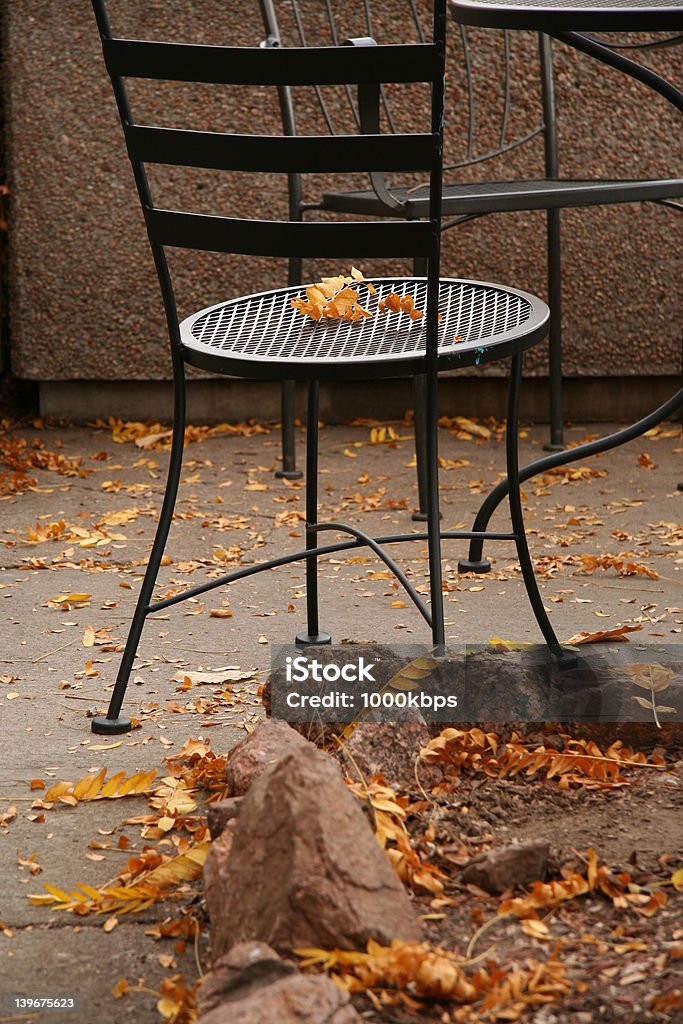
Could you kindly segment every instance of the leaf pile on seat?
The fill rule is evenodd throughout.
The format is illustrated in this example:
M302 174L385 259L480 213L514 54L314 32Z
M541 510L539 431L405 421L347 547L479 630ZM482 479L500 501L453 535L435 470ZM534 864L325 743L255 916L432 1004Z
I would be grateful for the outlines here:
M380 299L378 307L380 312L406 312L412 320L423 319L424 313L416 309L412 295L407 294L402 297L395 293L391 293Z
M377 290L371 283L366 281L362 272L352 266L349 275L338 275L331 277L323 277L321 281L306 288L306 299L299 295L291 299L291 306L314 321L329 320L343 320L354 322L374 317L374 313L360 303L360 292L352 285L363 283L370 296L377 296ZM405 312L413 320L421 319L425 313L416 309L412 295L401 296L392 292L381 298L378 304L378 312Z

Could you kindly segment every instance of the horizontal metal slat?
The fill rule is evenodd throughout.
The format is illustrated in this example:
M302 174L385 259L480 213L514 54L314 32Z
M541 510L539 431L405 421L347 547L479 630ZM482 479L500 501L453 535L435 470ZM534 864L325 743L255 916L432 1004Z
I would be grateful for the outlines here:
M286 222L217 217L198 214L146 208L145 213L150 239L161 245L235 254L312 258L335 258L349 255L378 258L428 256L432 253L439 228L427 221L342 223Z
M131 158L145 162L240 171L309 172L429 171L438 161L437 138L426 134L392 135L289 137L269 137L205 132L132 125L127 125L125 131Z
M438 48L433 44L397 44L368 47L294 47L271 48L229 47L163 42L103 38L102 43L107 69L112 76L240 85L308 85L351 84L363 82L432 82L439 73Z

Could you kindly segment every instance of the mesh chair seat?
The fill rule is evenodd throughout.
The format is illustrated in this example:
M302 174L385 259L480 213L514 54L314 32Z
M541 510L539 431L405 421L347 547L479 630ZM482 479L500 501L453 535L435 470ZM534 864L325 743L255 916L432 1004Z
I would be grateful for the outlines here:
M486 182L462 182L444 185L442 196L442 212L445 217L461 214L475 215L507 211L575 207L644 200L678 199L683 193L683 178L676 178L619 180L555 179L549 178ZM391 186L389 192L400 205L394 209L383 203L373 189L365 189L324 193L320 205L321 209L365 216L378 216L402 218L419 218L424 216L428 204L429 190L427 186L412 188Z
M187 361L208 370L253 378L276 378L286 374L298 379L349 379L424 372L426 318L412 320L405 312L378 312L377 303L390 293L412 297L416 310L425 310L427 286L425 278L373 279L376 296L371 295L365 282L358 286L361 304L374 315L354 322L343 320L312 320L293 308L290 301L296 296L305 297L305 289L299 286L260 293L220 303L191 315L181 325L181 337ZM480 282L442 279L439 294L439 364L441 369L478 364L525 349L543 337L548 317L547 306L535 297L515 289Z

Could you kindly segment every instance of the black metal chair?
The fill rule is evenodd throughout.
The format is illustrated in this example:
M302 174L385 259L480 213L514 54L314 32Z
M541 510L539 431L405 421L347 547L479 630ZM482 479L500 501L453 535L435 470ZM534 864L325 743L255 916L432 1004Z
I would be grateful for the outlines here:
M433 41L352 50L341 46L304 49L229 47L115 38L111 34L105 0L92 0L160 283L169 331L175 397L172 446L166 488L158 525L107 715L92 720L95 733L120 733L131 727L120 711L146 616L258 571L302 560L306 561L307 629L296 638L299 645L330 643L318 620L317 560L320 555L366 545L395 573L431 628L433 645L440 650L445 642L440 547L442 537L472 538L472 532L440 532L436 406L438 371L511 356L507 460L512 530L486 535L515 542L531 606L547 644L560 660L568 658L559 646L540 598L526 541L517 476L517 415L523 351L547 336L548 308L531 295L498 285L440 278L440 244L445 0L435 0ZM308 382L306 548L231 573L162 600L153 601L153 592L172 519L179 484L185 425L185 364L222 374L259 379L294 379ZM319 380L391 377L421 373L427 377L427 532L372 538L350 525L317 522L318 397ZM245 89L313 84L427 83L431 111L425 131L405 134L273 137L158 127L133 117L127 79L237 85ZM426 218L410 221L267 221L165 208L154 201L149 171L159 165L257 173L349 172L411 169L430 176L430 200ZM347 294L351 318L312 320L295 307L307 302L304 288L292 287L228 299L179 321L167 250L173 248L228 254L334 259L351 253L369 258L418 257L426 261L426 277L397 277L356 284L357 299ZM428 540L430 598L428 606L384 547L401 540ZM317 535L328 530L348 534L344 540L321 546ZM384 299L405 312L375 313L375 305ZM192 105L180 119L184 125L196 110ZM358 311L359 301L374 314L368 317Z
M507 32L486 32L485 44L498 49L480 57L481 39L472 43L472 31L459 24L450 34L447 62L446 137L447 163L443 169L457 177L444 181L442 201L442 228L447 229L492 213L547 210L547 259L549 304L552 312L549 336L549 451L564 447L560 210L564 208L650 201L683 208L675 199L683 196L683 176L613 180L570 179L560 177L551 37L538 34L538 66L530 76L513 48L528 45ZM335 5L329 0L259 0L266 34L265 46L303 46L342 42L351 33L357 46L381 43L399 34L402 40L424 40L424 4L417 0L406 0L402 19L383 16L383 6L368 0L359 5ZM375 171L366 185L332 189L306 199L300 178L291 179L291 215L299 220L312 210L365 216L414 219L425 215L429 198L429 187ZM358 97L349 89L326 93L320 89L306 101L286 88L279 91L284 132L296 135L298 121L310 121L314 105L320 121L332 135L351 122L362 132L375 132L381 123L388 131L400 131L411 111L398 108L389 90L372 86ZM283 477L298 477L294 453L293 384L282 387ZM519 149L543 137L544 164L541 178L514 177L509 164ZM538 84L537 121L524 116L522 129L512 101L516 80L524 73ZM418 481L420 509L424 514L426 487L421 426L424 415L423 381L415 379ZM656 77L633 61L621 57L620 70L657 90ZM641 43L612 42L612 50L648 49L681 43L681 36ZM290 283L302 281L300 261L292 262ZM480 175L502 172L506 175L502 181ZM423 272L418 262L413 271Z

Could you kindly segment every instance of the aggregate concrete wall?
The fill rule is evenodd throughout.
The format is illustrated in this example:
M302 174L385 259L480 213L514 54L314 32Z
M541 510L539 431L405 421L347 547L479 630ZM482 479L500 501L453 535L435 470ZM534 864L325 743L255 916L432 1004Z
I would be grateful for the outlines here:
M10 302L13 373L35 380L163 380L170 376L166 337L146 238L91 9L87 0L5 0L3 58L5 65L8 167L10 182ZM669 375L680 371L683 217L652 203L563 212L565 369L568 375L613 376ZM666 105L643 88L555 43L562 172L566 176L590 173L609 177L679 172L683 162L683 130ZM544 212L490 216L446 233L443 273L504 282L545 295ZM256 0L111 0L112 24L124 34L209 42L255 43L263 36ZM246 104L244 93L169 84L160 99L149 100L150 88L140 85L133 94L134 105L149 103L152 123L170 123L169 111L183 107L199 114L202 127L248 130L258 121L277 130L279 122L274 94L266 89ZM236 291L250 292L276 286L284 280L284 265L267 260L239 260L179 254L177 261L177 296L181 316ZM187 197L196 210L208 209L206 196L217 187L220 211L231 214L239 206L265 211L287 209L281 182L270 177L257 191L254 181L207 175L190 178L173 168L153 177L169 206ZM527 125L537 109L535 36L516 34L513 130ZM499 61L491 33L475 33L475 70L490 102L480 124L487 134L498 110ZM462 134L461 68L453 66L449 74L449 152ZM509 156L505 173L542 173L542 142L537 138L527 153L519 150ZM401 38L400 0L386 0L376 34L395 40ZM680 48L653 52L650 62L676 80L681 71ZM528 361L528 373L545 373L545 353L539 348ZM313 115L304 102L302 120L304 131ZM320 186L306 182L311 198ZM503 371L494 365L485 370L495 376ZM385 269L366 265L366 273Z

